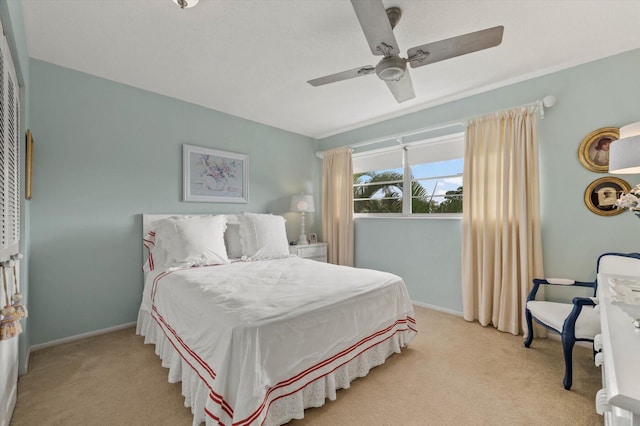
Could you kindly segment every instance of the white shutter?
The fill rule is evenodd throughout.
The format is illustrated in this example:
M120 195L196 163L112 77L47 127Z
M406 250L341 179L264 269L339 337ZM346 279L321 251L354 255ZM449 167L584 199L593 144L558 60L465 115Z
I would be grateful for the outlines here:
M415 165L431 163L456 159L464 157L464 133L459 133L436 138L420 143L408 144L407 146L409 153L408 157L410 165Z
M20 182L20 132L19 87L15 70L6 37L3 37L0 44L0 180L0 227L0 261L8 259L10 255L18 253L19 249L20 229L20 203L21 199Z
M407 148L409 165L417 165L456 159L464 157L464 133L458 133L440 137L389 147L372 150L353 154L352 158L354 174L364 172L399 168L403 168L403 149Z
M401 168L403 167L403 153L401 147L396 146L389 148L385 148L359 153L352 154L352 160L353 172L354 174L381 170Z

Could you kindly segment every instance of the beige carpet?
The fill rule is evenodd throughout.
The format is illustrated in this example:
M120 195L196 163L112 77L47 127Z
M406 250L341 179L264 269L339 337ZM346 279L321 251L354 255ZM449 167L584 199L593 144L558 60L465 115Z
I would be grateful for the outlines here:
M394 355L383 365L372 370L367 377L354 381L350 389L338 391L338 400L327 402L323 407L307 410L304 419L290 422L290 426L351 425L602 425L603 419L595 413L594 398L600 384L600 370L593 365L591 350L578 346L574 353L574 386L570 392L562 387L563 366L560 341L550 339L535 340L530 350L523 347L522 338L467 322L459 317L417 307L416 312L419 334L403 353ZM179 384L168 384L166 369L162 368L152 345L144 345L142 337L134 335L133 328L38 351L31 355L29 373L19 379L18 402L10 425L191 425L192 417L189 409L184 407Z

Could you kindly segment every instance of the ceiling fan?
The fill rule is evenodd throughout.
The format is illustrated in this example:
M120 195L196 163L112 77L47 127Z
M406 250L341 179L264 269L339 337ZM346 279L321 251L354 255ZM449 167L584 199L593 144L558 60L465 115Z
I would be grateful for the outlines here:
M407 62L414 68L496 46L501 43L504 27L498 26L414 47L408 50L406 59L399 56L400 52L393 30L401 16L401 9L397 7L391 7L385 10L382 0L351 0L352 4L371 50L374 55L382 55L383 59L375 66L364 66L314 79L307 82L313 86L318 86L374 73L381 79L385 81L398 103L414 98L415 94L407 66Z

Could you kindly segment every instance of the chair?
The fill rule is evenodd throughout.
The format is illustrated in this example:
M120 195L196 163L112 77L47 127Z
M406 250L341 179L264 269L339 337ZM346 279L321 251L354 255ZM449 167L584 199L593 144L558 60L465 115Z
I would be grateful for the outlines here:
M550 330L561 335L565 365L565 375L563 381L564 388L568 390L572 387L572 352L576 341L588 341L593 342L596 335L600 333L600 316L599 309L595 309L598 302L596 297L597 291L597 278L592 282L582 282L570 280L548 278L550 279L534 279L532 289L527 298L525 313L528 333L524 343L525 347L529 348L533 340L533 320ZM596 269L596 273L608 273L640 277L640 253L605 253L598 258ZM540 285L558 285L593 288L593 297L574 297L571 303L564 303L534 300Z

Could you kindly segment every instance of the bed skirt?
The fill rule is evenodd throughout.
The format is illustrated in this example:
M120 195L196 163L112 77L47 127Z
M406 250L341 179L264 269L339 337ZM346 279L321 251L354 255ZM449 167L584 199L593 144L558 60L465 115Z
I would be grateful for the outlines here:
M390 338L366 350L356 357L326 375L315 380L296 392L273 401L270 405L265 419L260 425L265 426L276 426L284 424L293 419L302 419L306 408L323 406L326 399L336 400L336 390L350 387L350 382L357 378L366 376L371 369L384 363L387 358L394 353L400 353L400 349L408 344L416 334L412 329L396 333ZM206 414L206 407L209 391L205 384L172 346L149 312L141 309L138 315L136 334L144 336L144 344L155 344L155 352L162 361L162 366L169 369L168 379L170 383L182 382L182 394L185 399L185 406L191 408L193 415L193 426L204 423L208 426L220 424Z

